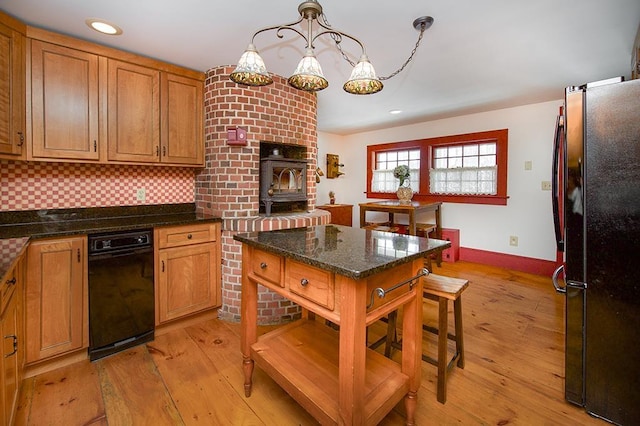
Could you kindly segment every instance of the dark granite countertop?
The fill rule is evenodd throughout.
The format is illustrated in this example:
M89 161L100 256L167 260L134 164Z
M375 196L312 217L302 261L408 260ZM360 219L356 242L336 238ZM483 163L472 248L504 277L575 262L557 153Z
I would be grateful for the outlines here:
M149 228L170 225L179 225L200 222L220 222L221 218L197 214L193 203L178 204L113 207L70 209L62 209L0 212L0 278L4 275L21 253L29 239L130 230Z
M449 241L438 240L378 231L372 231L338 225L321 225L317 226L271 231L244 233L235 235L234 239L251 246L296 260L306 264L356 279L362 279L398 265L423 257L427 254L451 247Z

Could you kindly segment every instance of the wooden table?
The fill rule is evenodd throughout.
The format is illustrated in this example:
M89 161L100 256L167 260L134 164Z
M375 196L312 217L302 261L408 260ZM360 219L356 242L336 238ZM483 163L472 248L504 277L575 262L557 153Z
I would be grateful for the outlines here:
M402 203L397 200L382 201L363 203L359 204L360 210L360 227L364 227L367 223L366 218L366 214L368 211L388 213L389 223L394 225L395 221L394 214L404 214L408 215L408 233L411 235L417 235L416 226L416 216L421 213L430 212L434 212L435 216L435 239L442 239L441 210L441 202L425 202L413 201L409 203ZM442 252L437 253L437 264L440 265L442 258Z
M253 388L252 375L255 363L269 375L323 425L376 425L404 398L408 425L414 425L418 391L421 377L422 329L422 292L423 256L450 244L445 241L395 235L336 225L325 225L312 227L234 235L235 240L242 242L242 259L241 346L245 379L245 396L250 396ZM258 283L303 307L303 318L257 337ZM402 358L399 364L368 348L366 340L367 326L403 306L404 318L402 327L403 345ZM313 317L317 315L339 326L339 332ZM403 239L394 247L391 240Z

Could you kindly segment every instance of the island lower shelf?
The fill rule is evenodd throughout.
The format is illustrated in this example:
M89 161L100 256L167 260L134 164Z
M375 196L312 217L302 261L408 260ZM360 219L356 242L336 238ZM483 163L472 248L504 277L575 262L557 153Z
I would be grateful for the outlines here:
M251 347L252 359L305 409L323 424L339 424L339 332L318 321L304 319L281 327L262 336ZM409 391L409 377L402 372L399 364L372 350L366 349L365 389L362 390L364 406L362 424L376 425Z

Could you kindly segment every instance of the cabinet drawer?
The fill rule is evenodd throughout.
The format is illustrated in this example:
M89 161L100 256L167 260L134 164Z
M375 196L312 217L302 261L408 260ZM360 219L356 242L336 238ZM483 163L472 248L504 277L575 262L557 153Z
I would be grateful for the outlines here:
M216 234L217 224L212 224L197 224L181 226L157 228L157 232L156 243L159 249L216 241L217 236Z
M335 305L335 293L334 274L330 272L323 270L304 264L295 261L287 260L287 275L286 282L289 289L292 293L299 295L319 305L328 309L333 310Z
M251 258L251 270L253 274L283 288L284 285L282 281L282 271L283 259L279 256L271 253L256 249L254 249Z

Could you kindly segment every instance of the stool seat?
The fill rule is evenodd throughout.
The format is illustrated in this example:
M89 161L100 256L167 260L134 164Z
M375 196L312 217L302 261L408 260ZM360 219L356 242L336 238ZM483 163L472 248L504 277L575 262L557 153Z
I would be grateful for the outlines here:
M443 276L431 273L423 277L423 293L430 294L440 297L446 298L450 300L455 300L459 298L461 294L469 285L469 280Z

